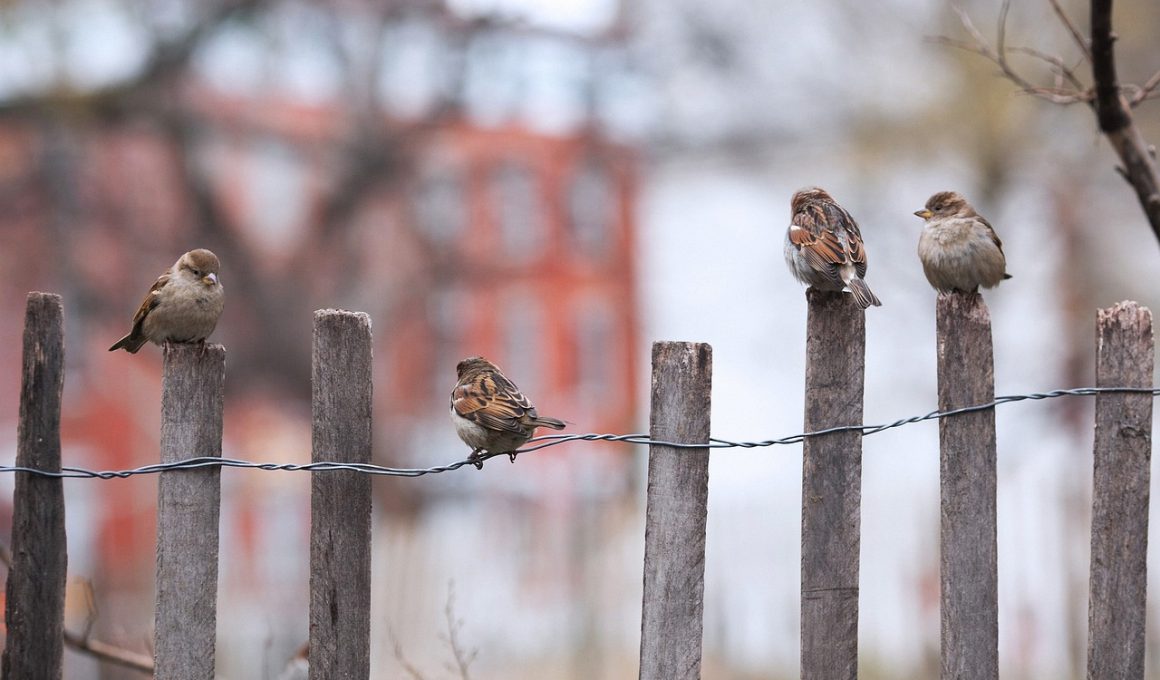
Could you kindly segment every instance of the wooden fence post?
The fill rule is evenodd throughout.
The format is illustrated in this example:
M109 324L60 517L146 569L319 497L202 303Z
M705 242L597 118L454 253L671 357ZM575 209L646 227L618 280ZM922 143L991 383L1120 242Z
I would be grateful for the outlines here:
M1146 559L1149 501L1152 406L1151 394L1106 393L1097 395L1095 413L1093 509L1092 515L1087 678L1094 680L1109 678L1129 680L1144 678L1147 564ZM1098 313L1096 378L1098 387L1151 387L1155 360L1151 312L1133 302L1123 302Z
M803 444L802 544L801 565L801 679L836 680L857 678L861 467L862 433L854 431L808 437ZM848 294L807 289L807 362L805 372L805 430L814 431L837 426L862 424L865 354L865 314Z
M996 437L994 408L939 420L940 442L941 535L940 590L941 616L941 676L942 680L998 679L997 517L996 506ZM937 296L938 403L941 411L989 402L994 399L994 373L990 317L981 295L954 292Z
M371 530L371 476L351 471L325 471L312 473L311 511L309 676L316 680L361 680L369 677ZM372 425L372 348L370 319L367 314L335 310L316 311L313 338L313 399L312 460L351 463L371 463Z
M62 674L63 616L67 562L62 479L16 473L12 525L12 563L8 574L6 607L7 641L0 666L0 677L13 680L59 680ZM35 292L28 294L23 341L23 362L16 465L59 472L61 464L60 421L64 370L64 348L61 298L56 295Z
M167 471L159 474L156 561L155 666L159 680L212 680L215 676L216 609L218 585L220 467ZM220 345L174 345L163 349L164 376L162 386L161 463L169 463L188 458L221 455L225 369L225 349Z
M643 680L684 680L700 678L702 646L704 572L708 486L709 448L683 449L660 445L650 445L648 473L640 667L639 677ZM702 343L661 342L653 343L650 438L681 443L709 443L712 364L712 347Z

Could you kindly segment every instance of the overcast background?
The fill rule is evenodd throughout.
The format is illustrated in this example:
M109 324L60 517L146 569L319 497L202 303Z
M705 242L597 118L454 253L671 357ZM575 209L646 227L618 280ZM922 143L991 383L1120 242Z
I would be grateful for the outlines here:
M937 190L964 193L999 231L1013 279L984 294L994 322L996 394L1004 395L1094 384L1095 310L1129 298L1155 309L1160 301L1160 247L1085 105L1058 106L1017 92L985 59L929 41L931 36L967 37L947 3L931 0L813 1L578 0L451 0L448 14L469 27L458 89L471 120L483 127L513 124L546 136L566 136L595 119L602 135L639 153L634 211L640 334L636 348L638 429L646 427L649 343L654 340L705 341L714 346L713 434L731 440L764 440L801 431L806 298L783 264L782 245L793 190L823 185L860 222L869 255L868 281L884 305L867 311L866 423L883 423L936 408L934 299L914 252L922 221L912 215ZM634 506L597 552L574 557L601 565L564 601L508 607L513 577L480 566L489 523L463 524L459 500L429 507L416 530L424 539L377 533L376 565L421 549L424 591L403 608L395 599L410 586L405 575L375 580L375 678L403 677L391 639L402 634L407 655L434 677L451 677L439 626L450 580L464 640L479 651L471 677L633 677L639 636L645 450L633 448ZM1080 678L1084 664L1091 459L1091 401L1078 399L1018 403L998 408L1000 655L1004 678ZM417 2L381 16L360 2L311 3L287 1L257 3L256 15L212 26L184 69L222 92L270 91L289 102L347 100L357 115L368 99L405 119L433 118L448 86L445 53L464 48L439 37L436 2ZM712 453L705 600L706 679L789 678L797 675L801 478L800 446ZM938 441L935 421L879 433L864 440L860 614L862 677L929 678L938 671ZM9 126L43 115L26 103L49 94L88 92L136 77L158 40L200 20L211 9L169 1L0 2L0 107ZM304 608L277 611L259 594L247 612L220 616L219 671L223 678L274 677L306 624ZM68 272L27 264L52 261L53 252L5 237L2 249L7 345L18 347L24 290L59 290ZM1116 7L1120 76L1141 83L1160 67L1160 6L1123 2ZM1020 0L1009 15L1008 42L1080 61L1047 1ZM18 363L5 361L1 445L14 452ZM333 29L380 66L371 82L346 77L366 64L339 60L326 45ZM301 535L265 538L265 550L283 551L290 579L305 575ZM149 617L129 607L126 619L108 625L131 647L148 637ZM962 5L986 38L994 41L999 2L972 0ZM173 259L158 255L116 275L140 288ZM273 491L284 507L305 508L304 477ZM76 120L54 108L52 126L64 146L77 141ZM1160 139L1156 104L1145 103L1135 113L1148 139ZM1149 597L1149 677L1160 677L1156 656L1157 608ZM1013 62L1037 82L1051 82L1042 62L1023 56ZM598 620L575 624L576 612L586 598L602 602ZM95 665L70 655L70 678L98 677ZM71 482L66 487L71 511L97 482ZM274 248L289 238L276 222L255 232ZM389 26L382 44L361 32L376 17ZM1080 27L1087 24L1085 3L1063 2ZM308 432L288 423L284 436L308 442ZM576 625L598 631L577 649ZM224 517L234 476L262 474L226 472ZM590 652L603 659L595 671L579 658ZM476 494L469 481L450 486L455 494ZM22 195L14 188L0 205L19 206ZM85 569L83 545L70 567ZM423 625L406 617L422 608ZM357 307L357 292L340 301Z

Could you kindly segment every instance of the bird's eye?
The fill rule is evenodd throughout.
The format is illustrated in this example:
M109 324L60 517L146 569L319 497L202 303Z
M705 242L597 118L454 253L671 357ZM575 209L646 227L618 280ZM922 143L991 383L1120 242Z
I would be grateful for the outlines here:
M194 275L199 277L202 276L202 272L195 268L191 270Z

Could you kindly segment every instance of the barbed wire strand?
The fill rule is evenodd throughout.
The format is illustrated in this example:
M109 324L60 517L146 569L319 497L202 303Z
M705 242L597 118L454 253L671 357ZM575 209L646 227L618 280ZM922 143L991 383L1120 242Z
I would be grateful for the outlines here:
M912 424L993 409L1001 405L1028 400L1037 401L1069 396L1090 396L1113 393L1160 395L1160 387L1081 387L998 397L990 402L941 411L937 410L879 425L853 425L839 426L762 441L735 441L710 437L707 443L686 443L650 439L647 434L549 434L529 440L530 446L516 450L516 454L529 453L571 442L620 442L635 445L656 445L682 449L700 449L757 448L800 443L809 437L844 432L859 432L865 436ZM395 468L366 463L315 462L302 464L286 463L263 463L220 457L196 457L168 463L155 463L131 469L111 471L96 471L78 467L62 466L59 472L19 466L0 465L0 473L22 472L51 478L112 479L160 473L165 471L213 468L238 468L271 471L299 471L320 472L342 470L375 475L411 478L453 471L465 466L473 466L488 459L509 453L495 452L443 465L425 468Z

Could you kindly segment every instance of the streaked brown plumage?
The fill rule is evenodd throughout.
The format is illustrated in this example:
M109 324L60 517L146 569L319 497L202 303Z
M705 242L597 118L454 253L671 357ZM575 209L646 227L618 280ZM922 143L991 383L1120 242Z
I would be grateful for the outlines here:
M492 363L481 357L471 357L458 362L457 369L458 382L451 395L450 412L458 436L473 449L470 457L479 468L483 462L475 460L481 452L496 453L507 453L514 463L515 451L532 437L537 427L546 427L558 430L565 428L565 423L557 419L539 416L529 399Z
M943 292L954 290L976 292L979 287L992 288L1011 276L1006 273L1006 264L1001 241L988 221L977 213L964 197L952 190L933 194L926 203L925 208L914 213L925 221L917 249L927 279L936 290Z
M196 249L183 254L175 264L153 284L133 318L133 326L129 334L117 341L108 351L122 349L135 354L147 341L160 345L166 343L202 343L213 331L224 306L224 290L218 278L220 266L218 259L210 250Z
M821 290L838 291L848 287L861 309L882 304L863 279L867 270L866 252L858 226L852 216L821 188L814 187L796 192L791 201L791 224L786 233L785 246L785 257L792 274L801 282Z

